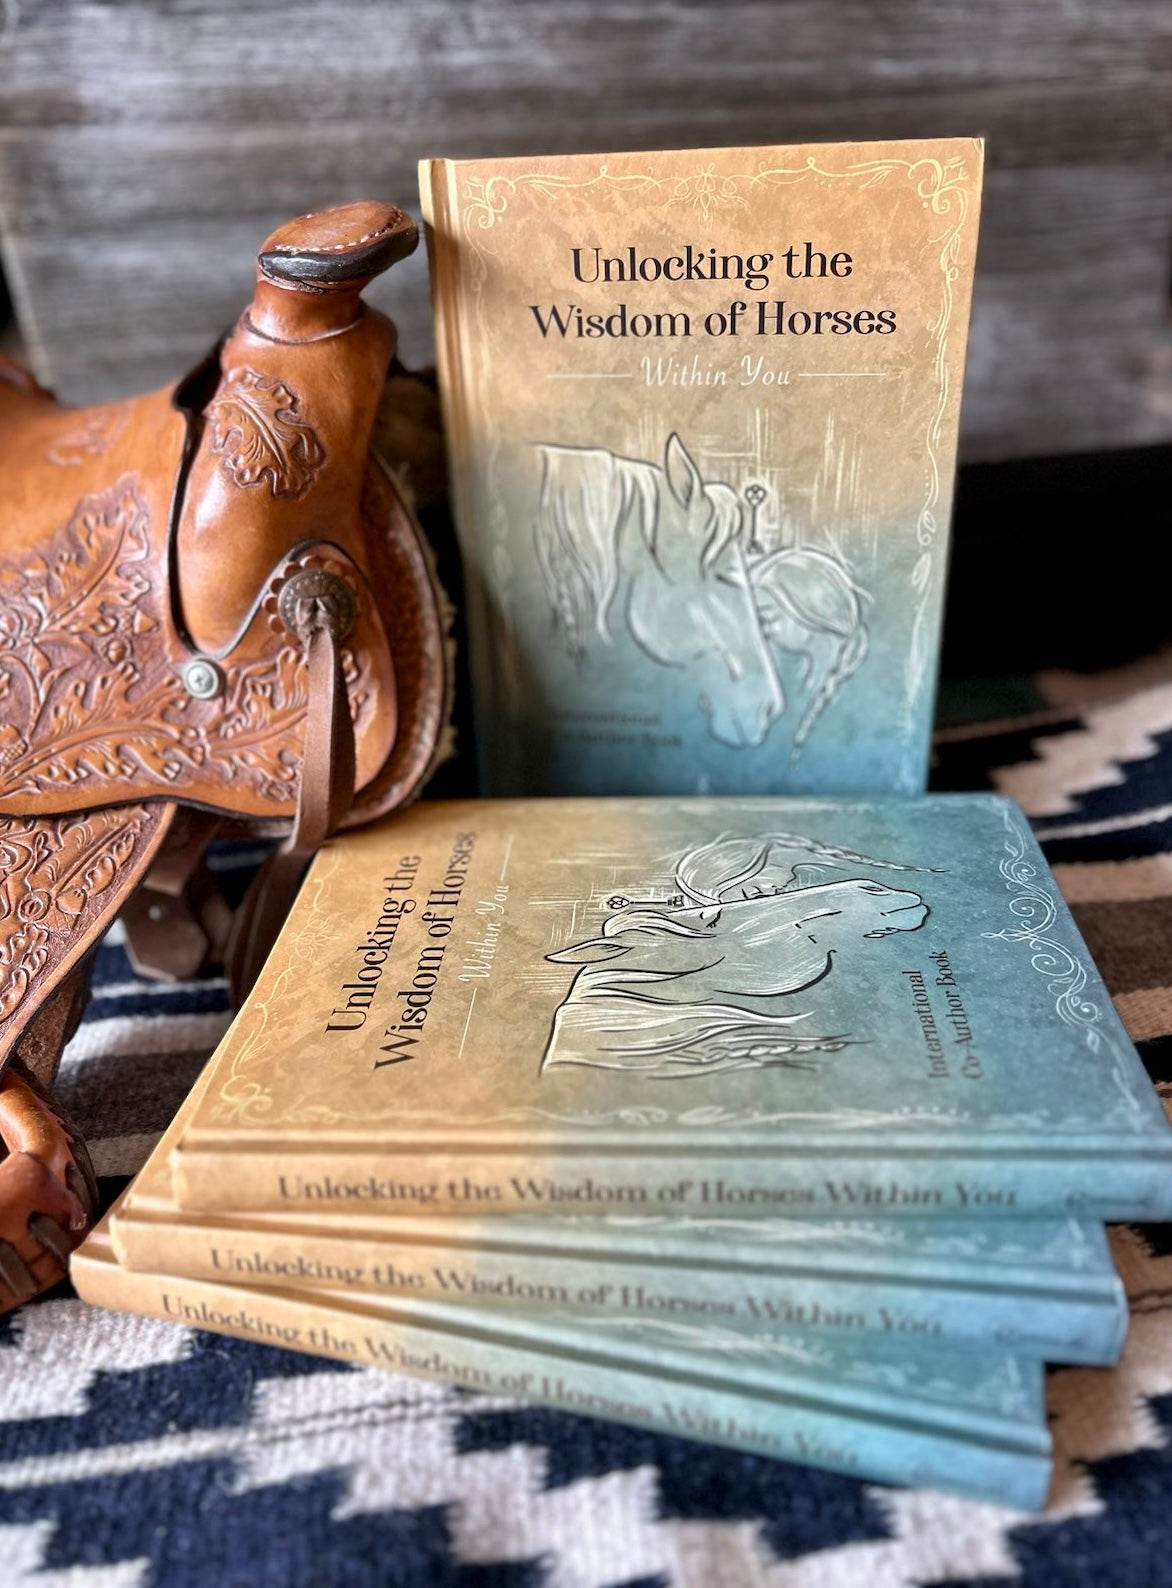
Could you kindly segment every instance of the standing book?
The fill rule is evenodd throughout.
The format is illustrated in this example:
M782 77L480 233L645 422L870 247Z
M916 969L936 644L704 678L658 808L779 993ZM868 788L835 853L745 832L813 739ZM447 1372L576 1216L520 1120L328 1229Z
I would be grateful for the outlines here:
M485 793L489 795L922 791L926 770L982 166L977 139L423 162L420 179L431 261L440 375L462 552Z
M452 802L418 806L392 823L330 841L319 854L260 980L214 1057L211 1079L173 1153L175 1199L186 1211L441 1214L668 1213L712 1217L1077 1216L1151 1220L1172 1216L1172 1132L1019 809L992 795L910 799L570 800Z

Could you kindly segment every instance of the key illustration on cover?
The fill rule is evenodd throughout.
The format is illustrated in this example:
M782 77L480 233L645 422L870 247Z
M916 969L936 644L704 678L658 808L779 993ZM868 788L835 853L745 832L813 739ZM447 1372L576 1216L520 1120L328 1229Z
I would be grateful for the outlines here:
M767 1067L814 1068L821 1055L837 1053L861 1038L849 1032L821 1032L806 1024L813 1011L799 996L836 972L843 973L868 942L921 928L931 912L921 892L876 879L871 872L913 872L915 867L830 847L794 833L725 835L686 850L674 868L675 893L662 900L611 899L601 933L546 956L549 961L582 967L555 1015L541 1068L573 1064L636 1072L658 1079L711 1075L716 1072Z
M734 750L759 746L777 729L789 729L791 765L796 765L810 732L865 660L869 638L864 613L867 596L847 560L830 546L766 545L757 519L768 492L758 483L747 486L743 499L725 482L705 478L677 432L667 438L662 466L616 454L606 448L541 445L542 474L535 539L554 623L570 656L585 661L594 648L629 640L640 656L656 666L678 670L680 689L694 698L711 736Z

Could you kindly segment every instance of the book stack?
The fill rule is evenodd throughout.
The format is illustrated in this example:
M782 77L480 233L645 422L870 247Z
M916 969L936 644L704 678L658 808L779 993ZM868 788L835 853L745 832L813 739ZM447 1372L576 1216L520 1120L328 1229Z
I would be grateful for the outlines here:
M868 1477L948 1489L1027 1509L1043 1503L1050 1474L1042 1363L1109 1364L1120 1352L1127 1315L1100 1221L1172 1218L1172 1133L1019 810L992 795L912 798L568 799L440 802L323 847L255 990L145 1170L73 1262L78 1291L97 1303Z

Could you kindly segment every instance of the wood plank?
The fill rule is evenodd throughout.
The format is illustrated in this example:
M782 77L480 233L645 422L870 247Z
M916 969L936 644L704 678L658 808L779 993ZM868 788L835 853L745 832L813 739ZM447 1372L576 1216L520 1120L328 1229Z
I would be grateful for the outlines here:
M985 132L991 161L964 419L964 455L971 458L1144 443L1172 436L1172 351L1166 326L1172 203L1172 8L1135 0L1025 8L1013 0L844 1L828 8L814 0L647 0L484 0L474 8L442 0L293 1L277 10L256 0L23 0L0 43L0 208L23 328L43 374L72 400L87 401L164 381L198 356L247 295L255 244L286 215L368 192L412 205L418 156ZM424 269L416 259L379 284L375 297L400 320L406 357L421 362L431 350Z

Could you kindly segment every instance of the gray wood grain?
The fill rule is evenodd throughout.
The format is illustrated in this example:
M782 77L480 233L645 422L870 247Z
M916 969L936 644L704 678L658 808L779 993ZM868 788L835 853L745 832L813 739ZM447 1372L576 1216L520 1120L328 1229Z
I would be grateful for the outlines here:
M963 424L965 456L975 458L1136 444L1172 437L1172 346L1168 331L1172 182L1172 7L1156 0L983 0L842 0L829 6L816 0L488 0L262 4L252 0L8 0L0 46L0 193L6 266L40 374L70 400L89 401L170 379L230 321L248 290L255 244L284 217L327 203L371 193L414 208L417 157L983 133L989 140L989 175ZM378 284L375 297L399 319L409 360L431 356L425 267L418 257Z

